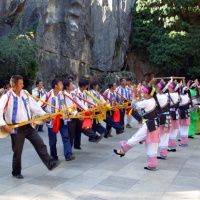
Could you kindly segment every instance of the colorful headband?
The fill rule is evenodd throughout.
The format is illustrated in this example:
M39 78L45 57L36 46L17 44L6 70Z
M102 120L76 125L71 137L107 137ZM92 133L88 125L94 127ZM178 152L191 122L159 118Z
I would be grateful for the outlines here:
M196 86L195 82L191 80L189 80L187 84L188 87L191 88L195 88Z
M186 94L188 92L189 88L186 86L182 86L180 87L180 91L182 94Z
M164 82L160 82L156 85L159 86L157 87L161 89L163 93L167 92L168 87L169 86L163 83Z
M170 89L171 87L173 90L176 86L176 83L172 82L169 84Z
M147 87L149 86L142 86L141 90L142 90L146 93L148 94L149 93L149 89Z
M162 90L164 86L165 85L161 82L160 81L157 85L159 89L160 88Z
M143 91L151 96L153 96L155 91L155 89L149 86L142 86L141 90L143 90Z

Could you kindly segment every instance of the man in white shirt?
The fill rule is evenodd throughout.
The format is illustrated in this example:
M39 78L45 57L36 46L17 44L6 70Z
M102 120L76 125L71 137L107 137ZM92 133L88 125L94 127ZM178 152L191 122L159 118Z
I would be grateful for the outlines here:
M36 89L35 87L32 91L32 95L38 98L41 98L47 93L43 86L43 82L41 80L37 80L36 83ZM37 125L36 128L37 131L40 132L44 132L43 127L43 125Z
M72 120L68 122L68 129L70 140L71 147L73 147L73 144L75 149L81 149L80 145L80 141L82 128L82 121L77 118L73 118L75 119L70 119ZM64 96L65 102L67 106L68 107L73 105L74 103L70 98L72 98L73 100L73 97L71 93L73 89L73 85L72 81L68 80L65 80L63 84L64 84ZM72 113L71 114L75 116L78 112L76 111ZM69 99L68 96L70 97Z
M0 97L4 94L10 90L10 82L7 80L6 79L3 83L3 88L0 89Z
M127 88L126 87L126 80L125 78L121 78L120 81L120 86L117 87L115 91L117 92L115 93L119 93L117 95L117 99L118 103L123 104L125 102L126 102L124 98L123 98L124 96L127 100L129 97L129 92ZM124 122L125 114L126 110L125 109L121 109L120 112L120 123L122 127L122 130L124 130ZM118 95L119 94L121 95Z
M45 101L54 106L54 107L47 105L45 105L44 109L47 113L51 113L52 114L57 112L60 110L66 109L66 107L63 94L62 93L63 85L62 81L58 79L54 79L53 81L52 79L52 90L51 90L46 94L46 98ZM70 140L68 132L68 120L64 119L60 119L60 125L58 128L61 135L62 140L65 159L67 161L71 161L75 159L74 155L73 157L72 154L72 149L70 144ZM56 160L59 160L57 152L57 146L56 148L57 142L57 135L53 127L55 126L55 122L54 120L54 124L50 123L47 123L50 151L51 156Z
M50 171L51 170L58 166L61 162L56 161L48 154L46 146L41 138L38 133L30 124L19 127L13 130L7 125L12 124L18 124L27 121L31 119L31 113L36 114L39 116L43 116L47 114L39 107L34 99L26 94L25 95L25 90L21 89L24 87L23 81L23 77L17 75L13 75L10 81L12 89L1 97L0 102L0 127L6 132L11 134L12 147L13 151L13 161L12 165L13 169L12 173L13 177L20 179L24 179L21 173L21 158L24 142L27 138L32 144L36 150L41 159Z
M75 94L87 100L87 96L84 91L85 90L88 88L89 82L85 79L80 79L79 82L79 87L74 91L72 93L74 99L84 110L88 110L88 103L74 95ZM99 136L90 128L86 129L82 129L82 133L89 137L89 141L98 143L102 138L103 140L104 135ZM78 143L80 147L81 141L81 135L80 134L79 138L77 137L74 142L78 145ZM82 110L78 108L78 111L80 111Z
M121 124L112 120L114 113L113 111L107 111L106 116L106 120L103 121L106 122L106 128L108 131L107 135L105 135L105 138L112 137L111 133L112 129L112 126L116 131L116 133L117 135L123 133L122 126L120 125ZM106 100L107 103L111 103L110 104L111 107L117 105L117 95L115 91L116 87L116 83L113 82L108 84L108 89L105 90L103 94L107 99Z

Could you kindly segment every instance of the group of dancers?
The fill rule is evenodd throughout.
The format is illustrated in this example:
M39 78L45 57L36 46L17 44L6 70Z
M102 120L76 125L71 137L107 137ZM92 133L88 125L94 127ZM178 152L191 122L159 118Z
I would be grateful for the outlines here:
M107 139L113 136L112 129L115 129L116 135L122 134L125 128L131 128L130 123L133 116L141 126L137 132L127 141L122 141L121 146L122 150L113 150L118 155L123 156L134 146L138 143L145 143L148 160L148 166L144 169L153 170L157 169L157 158L162 159L166 159L168 151L176 152L176 139L179 131L180 134L180 146L185 148L188 144L188 134L192 139L195 132L195 125L198 115L197 111L198 99L197 85L193 81L189 81L187 86L181 85L175 82L166 83L161 80L157 85L157 93L155 90L155 79L151 80L147 86L145 82L141 82L137 87L131 86L131 79L127 78L121 78L118 88L115 82L110 82L107 89L102 94L99 90L99 84L97 80L89 83L88 79L81 78L76 88L71 77L63 81L59 79L53 79L51 85L52 89L48 92L43 88L41 79L36 82L37 87L33 89L32 95L23 89L23 77L17 75L13 75L10 81L12 87L4 93L0 99L0 126L5 132L10 133L11 137L13 153L12 175L16 178L23 178L21 172L22 168L21 159L25 138L30 141L43 162L50 171L60 164L59 156L57 150L57 137L56 133L60 132L63 144L63 148L64 156L66 161L71 161L75 159L72 149L76 149L81 150L81 137L82 133L88 137L89 142L100 142L103 138ZM103 103L108 104L110 108L128 103L130 107L128 109L124 107L117 111L108 108L103 120L106 124L106 127L102 126L100 120L94 118L91 124L87 124L85 119L80 116L80 113L89 111ZM45 116L48 133L50 152L49 156L46 146L38 133L39 129L31 124L20 126L20 124L26 121L30 121L34 115L41 116ZM63 117L60 111L66 110L75 104L77 110L67 110L70 114L71 118ZM9 125L18 124L17 128L11 129ZM52 117L56 115L56 120L60 122L55 126L55 118ZM127 113L127 122L125 126L125 116Z
M149 85L142 86L139 90L135 90L133 93L131 106L140 112L143 119L143 123L137 132L127 141L121 141L121 150L114 149L114 152L121 157L125 155L129 150L133 148L136 144L145 142L146 151L147 157L147 166L143 169L152 170L157 170L157 159L167 159L168 151L172 152L176 152L177 146L177 140L178 132L180 135L180 142L179 147L188 147L188 137L193 139L195 134L197 121L199 117L198 114L198 85L193 81L189 79L187 86L176 82L171 81L166 84L162 79L157 85L157 93L155 87L151 85L155 83L155 79L152 81L150 81Z

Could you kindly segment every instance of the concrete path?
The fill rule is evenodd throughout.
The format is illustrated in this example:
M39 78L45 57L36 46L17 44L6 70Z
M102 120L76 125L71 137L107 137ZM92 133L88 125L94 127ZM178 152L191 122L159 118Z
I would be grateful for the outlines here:
M143 169L146 163L145 145L138 145L133 149L128 152L125 157L120 158L113 153L113 148L119 148L119 141L129 139L140 125L134 119L130 125L135 128L125 129L124 133L117 136L113 130L113 137L108 139L104 139L98 144L89 142L85 136L82 137L82 150L73 150L76 160L70 162L64 161L62 142L58 133L58 151L59 157L62 162L60 166L53 171L48 171L39 158L29 141L26 141L23 153L23 168L22 173L24 176L24 180L17 180L11 176L12 154L10 137L0 140L0 200L74 200L110 200L114 199L121 200L176 200L189 199L200 200L200 136L196 136L195 139L190 139L188 148L178 147L177 152L170 152L167 160L158 160L158 171L148 171ZM45 132L40 134L48 146L47 130L45 126Z

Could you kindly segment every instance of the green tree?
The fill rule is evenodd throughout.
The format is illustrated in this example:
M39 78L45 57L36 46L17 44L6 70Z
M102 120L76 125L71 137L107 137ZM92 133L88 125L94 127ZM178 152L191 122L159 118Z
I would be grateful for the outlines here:
M186 74L194 77L197 75L193 73L200 72L200 10L199 8L200 4L200 0L182 0L184 1L176 0L137 0L135 6L133 10L133 25L132 42L135 48L137 48L144 52L145 55L147 55L152 66L157 72L167 72L171 73L175 69L183 69L186 73Z
M14 26L11 34L7 36L3 37L1 37L0 44L0 80L2 81L5 79L9 79L12 75L17 74L22 75L24 78L25 87L28 88L28 86L32 85L36 77L37 73L37 55L36 57L37 49L37 45L34 38L34 32L27 32L25 29L24 33L20 33L19 24L20 17L16 22L15 26Z

